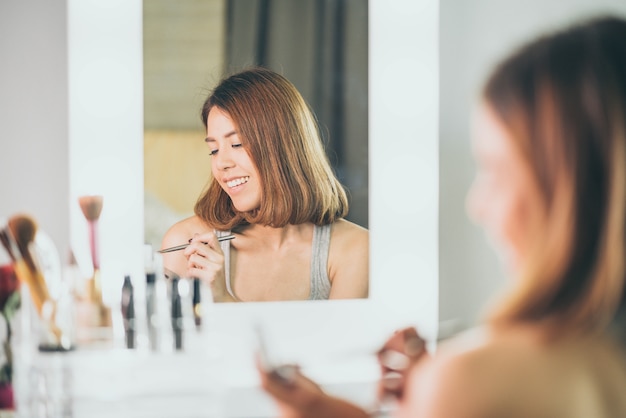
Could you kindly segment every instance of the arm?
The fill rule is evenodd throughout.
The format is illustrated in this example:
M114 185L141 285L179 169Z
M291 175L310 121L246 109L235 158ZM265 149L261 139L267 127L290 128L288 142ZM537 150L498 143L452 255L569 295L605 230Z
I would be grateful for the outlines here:
M315 418L319 417L330 418L368 418L369 414L357 406L339 398L328 395L315 383L296 370L292 379L286 381L269 372L264 371L257 362L257 368L260 374L262 387L277 403L280 413L279 417L288 418Z
M344 220L340 220L333 225L329 255L329 276L331 283L330 299L364 298L368 297L369 289L369 231L359 226Z
M379 402L390 397L400 402L399 414L404 417L423 416L440 416L429 414L422 415L414 413L422 410L422 401L414 400L416 391L422 391L428 394L430 374L423 372L417 373L413 371L424 363L429 363L431 359L425 348L425 342L418 334L414 327L397 330L377 353L382 375L379 383L378 392ZM257 368L261 378L262 388L272 396L279 408L281 417L299 418L318 417L329 417L363 418L370 416L366 411L342 399L325 394L317 384L301 374L298 368L290 367L289 379L285 379L281 374L264 370L262 362L257 360ZM413 387L407 388L407 380L420 380L419 385L424 387L417 389Z
M409 372L403 396L399 400L398 407L394 416L399 418L420 417L457 418L475 418L489 416L506 416L505 410L499 413L494 407L493 398L495 392L499 392L499 387L515 376L500 374L499 378L493 379L485 369L489 369L489 360L491 356L469 351L470 352L438 355L419 361ZM509 394L515 397L515 392Z

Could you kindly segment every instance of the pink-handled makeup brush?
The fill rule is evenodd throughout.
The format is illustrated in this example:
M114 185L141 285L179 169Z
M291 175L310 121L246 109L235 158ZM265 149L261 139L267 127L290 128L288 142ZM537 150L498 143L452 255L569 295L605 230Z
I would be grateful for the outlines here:
M93 266L94 270L99 269L100 267L98 247L98 222L103 206L103 200L102 196L95 195L91 196L81 196L78 200L83 214L88 222L89 230L90 247Z
M80 196L78 200L82 211L88 223L89 231L89 239L91 255L93 267L93 277L90 279L88 287L88 299L99 307L99 317L96 325L101 326L109 326L111 321L110 314L110 310L104 304L102 294L102 286L100 276L100 263L98 243L98 223L103 205L103 197L98 195Z
M102 212L102 196L82 196L78 198L78 202L89 227L89 248L91 251L91 261L93 265L93 276L89 282L88 297L90 301L102 305L102 285L100 282L100 254L98 248L98 221Z

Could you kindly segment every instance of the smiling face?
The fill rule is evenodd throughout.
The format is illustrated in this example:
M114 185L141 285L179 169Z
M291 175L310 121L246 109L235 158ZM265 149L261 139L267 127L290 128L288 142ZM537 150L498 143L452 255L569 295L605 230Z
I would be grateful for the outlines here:
M255 165L243 145L238 131L228 114L217 107L213 107L210 111L207 118L207 136L206 140L212 160L212 173L214 178L230 197L236 209L241 212L247 212L259 208L262 195L259 175Z
M510 272L517 272L529 256L534 235L542 219L541 201L540 194L529 167L516 146L512 137L488 106L482 104L476 115L473 132L473 151L477 166L477 173L467 197L467 209L470 216L474 221L482 226L489 239Z

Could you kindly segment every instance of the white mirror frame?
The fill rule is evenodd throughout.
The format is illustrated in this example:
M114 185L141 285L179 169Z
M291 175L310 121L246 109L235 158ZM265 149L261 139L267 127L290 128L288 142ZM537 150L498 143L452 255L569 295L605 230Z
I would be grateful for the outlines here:
M262 321L271 331L281 349L305 359L309 356L374 347L395 328L414 323L431 342L437 334L438 305L438 0L369 0L369 25L369 97L371 276L371 296L368 300L227 304L215 306L216 322L222 332L235 334L255 320ZM68 46L71 243L79 260L87 258L86 223L75 200L82 194L104 194L104 208L100 222L102 271L106 297L115 305L124 275L130 273L139 291L143 282L143 197L142 0L68 0ZM240 364L252 365L249 348L235 338L228 348L234 369ZM240 373L243 379L251 376L249 367Z

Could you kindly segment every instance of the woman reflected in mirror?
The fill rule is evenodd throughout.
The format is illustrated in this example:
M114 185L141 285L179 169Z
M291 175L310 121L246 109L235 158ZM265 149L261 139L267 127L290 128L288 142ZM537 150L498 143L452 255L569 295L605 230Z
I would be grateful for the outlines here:
M206 189L196 203L193 216L177 223L168 230L162 241L162 249L190 241L186 250L164 254L164 267L182 277L197 278L211 285L214 300L218 302L364 298L368 296L369 272L369 241L368 230L345 219L348 212L348 199L345 191L333 172L321 141L315 117L296 88L282 75L264 68L252 68L233 75L221 81L204 102L201 115L206 131L206 142L210 158L212 175ZM235 239L219 242L218 237L233 234Z
M478 171L468 195L467 207L470 217L483 228L510 275L509 290L491 306L481 326L442 343L435 353L407 356L410 363L400 388L382 393L397 399L396 417L626 417L626 339L624 284L626 273L626 20L603 16L546 35L526 45L501 62L487 79L473 125L473 149ZM327 394L298 373L287 386L259 367L263 388L277 400L285 416L310 417L317 416L334 417L367 416L366 412Z

